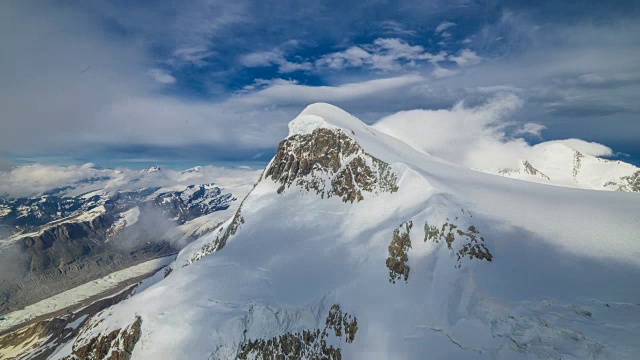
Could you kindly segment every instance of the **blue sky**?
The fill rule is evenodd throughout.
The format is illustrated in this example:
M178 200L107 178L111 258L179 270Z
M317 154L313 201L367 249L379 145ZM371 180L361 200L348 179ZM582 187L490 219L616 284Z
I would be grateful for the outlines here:
M203 0L171 1L121 1L72 2L6 1L0 3L0 79L0 105L3 129L0 135L0 157L21 161L92 161L102 164L124 163L129 164L263 164L272 156L279 141L287 134L287 123L309 103L321 101L333 103L370 123L399 111L417 109L450 109L461 102L470 108L489 104L507 96L516 96L518 105L501 115L501 140L522 137L530 143L556 139L579 138L605 144L622 159L637 163L640 156L640 71L639 4L634 1L349 1L225 1Z

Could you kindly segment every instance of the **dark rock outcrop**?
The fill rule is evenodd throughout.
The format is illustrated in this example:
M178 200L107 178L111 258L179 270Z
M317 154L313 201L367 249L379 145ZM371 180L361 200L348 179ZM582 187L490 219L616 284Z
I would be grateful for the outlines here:
M64 358L64 360L130 360L133 349L141 336L142 317L137 316L135 321L129 327L114 330L107 334L100 334L89 339L82 338L82 332L79 336L79 339L74 343L72 354Z
M471 225L465 230L457 224L458 216L452 220L446 219L446 222L439 227L435 225L430 225L426 221L424 226L425 234L424 242L431 241L438 243L444 240L449 250L455 251L453 245L456 240L462 245L456 250L457 262L456 268L460 268L463 260L467 255L470 261L474 259L485 260L489 262L493 261L493 256L486 245L484 237L482 237L476 227ZM463 214L471 214L462 210Z
M281 193L294 184L308 191L312 190L324 197L338 196L345 202L363 201L365 192L374 193L398 191L397 178L388 164L365 152L358 143L341 130L318 128L310 134L303 135L297 134L286 139L279 144L278 151L265 173L265 178L271 178L276 182L281 184L277 193Z
M409 277L410 267L408 264L408 251L412 246L410 236L410 232L413 225L412 221L408 221L400 226L400 228L394 230L393 237L391 242L388 248L389 256L386 260L386 265L389 270L389 282L394 283L402 278L407 282ZM404 228L404 231L400 230Z
M343 311L338 304L333 304L326 318L324 329L305 330L301 332L291 332L269 339L260 339L250 340L242 344L237 358L243 360L251 358L264 360L271 359L316 359L337 360L342 359L341 348L328 344L332 333L335 338L342 339L348 344L354 342L358 327L357 318Z

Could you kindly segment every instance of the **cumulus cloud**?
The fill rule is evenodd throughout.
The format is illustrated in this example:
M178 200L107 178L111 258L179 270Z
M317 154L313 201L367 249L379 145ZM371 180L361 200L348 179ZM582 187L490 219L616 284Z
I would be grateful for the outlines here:
M315 65L319 68L341 69L364 67L376 70L398 70L409 67L415 67L418 62L428 62L436 64L446 59L446 53L442 52L435 54L430 53L425 50L423 46L417 45L411 45L402 39L396 38L378 38L370 44L351 47L343 51L326 54L316 61Z
M279 72L286 73L303 70L307 71L340 70L345 70L353 68L360 68L379 71L396 71L414 69L421 63L430 63L436 66L441 62L448 59L458 64L471 65L477 63L479 57L472 52L462 52L457 56L447 56L447 52L441 51L434 54L426 51L422 45L412 45L400 38L379 38L370 43L350 47L344 50L323 55L315 60L309 59L297 59L291 60L287 59L287 46L283 46L267 51L259 51L243 55L239 59L240 64L248 68L259 67L278 66Z

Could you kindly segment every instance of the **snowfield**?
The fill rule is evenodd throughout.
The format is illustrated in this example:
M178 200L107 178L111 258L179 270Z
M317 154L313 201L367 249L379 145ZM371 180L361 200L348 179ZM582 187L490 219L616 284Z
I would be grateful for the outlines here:
M325 128L346 144L353 140L364 150L358 156L388 164L395 177L396 189L374 193L362 186L362 172L354 173L356 156L337 155L336 172L311 164L309 174L297 178L288 187L268 176L269 169L286 168L274 158L237 212L223 226L188 245L170 266L172 270L166 277L155 275L135 295L90 319L76 338L53 356L57 359L65 357L94 338L132 325L140 316L142 333L132 352L132 359L234 359L248 352L248 358L261 358L268 349L249 351L252 341L328 327L333 304L358 319L352 343L331 330L327 342L340 350L343 359L425 359L493 359L638 359L640 352L640 198L639 194L582 190L519 181L463 168L433 157L404 142L371 127L342 110L327 104L312 104L290 123L289 141L302 147ZM362 201L346 202L339 196L328 197L300 184L336 186L337 174L347 174L344 183L363 193ZM381 181L381 173L373 172L367 180Z

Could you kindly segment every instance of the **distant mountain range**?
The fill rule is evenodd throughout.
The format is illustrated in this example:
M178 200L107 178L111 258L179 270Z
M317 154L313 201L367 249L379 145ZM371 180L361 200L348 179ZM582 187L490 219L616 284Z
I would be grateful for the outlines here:
M48 190L34 196L19 198L5 198L0 201L0 262L5 264L0 275L0 314L32 303L86 282L145 260L176 253L191 241L211 231L233 213L239 204L238 198L242 198L250 188L250 184L237 184L232 193L212 183L183 184L203 179L198 174L202 168L198 167L183 171L166 173L159 167L155 166L141 171L115 171L109 176L83 178L69 185Z

